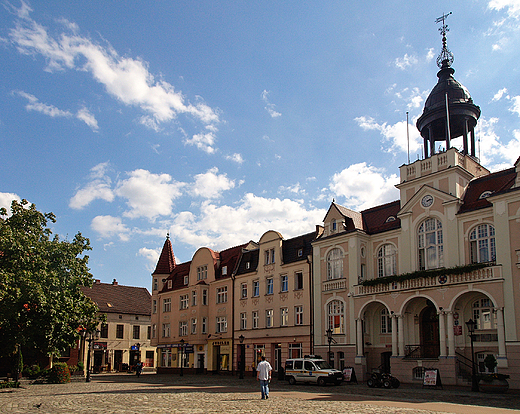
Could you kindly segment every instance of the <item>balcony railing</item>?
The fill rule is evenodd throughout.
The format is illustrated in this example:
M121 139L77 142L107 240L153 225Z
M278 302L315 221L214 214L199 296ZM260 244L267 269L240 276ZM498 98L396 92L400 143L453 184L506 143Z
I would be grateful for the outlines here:
M322 291L325 292L337 290L342 290L347 289L347 279L345 278L342 278L338 279L334 279L328 280L324 282L323 283Z
M355 295L358 296L382 293L429 288L436 288L459 284L502 279L502 266L490 266L468 272L459 274L444 275L433 277L420 277L413 279L383 283L370 286L359 285L355 286Z

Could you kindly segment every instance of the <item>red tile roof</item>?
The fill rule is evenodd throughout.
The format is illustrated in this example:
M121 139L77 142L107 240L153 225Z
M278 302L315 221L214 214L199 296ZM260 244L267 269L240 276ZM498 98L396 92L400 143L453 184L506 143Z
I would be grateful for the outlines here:
M114 313L127 314L144 315L151 316L151 296L147 289L142 287L136 287L119 285L115 280L112 284L102 283L96 281L91 288L85 287L81 287L83 293L94 301L98 306L102 313Z
M175 258L171 242L168 235L164 244L155 270L151 275L160 274L170 274L176 266Z
M361 212L363 219L365 231L369 234L373 234L395 229L400 228L401 224L400 219L397 218L397 215L400 210L400 201L398 200L368 209Z

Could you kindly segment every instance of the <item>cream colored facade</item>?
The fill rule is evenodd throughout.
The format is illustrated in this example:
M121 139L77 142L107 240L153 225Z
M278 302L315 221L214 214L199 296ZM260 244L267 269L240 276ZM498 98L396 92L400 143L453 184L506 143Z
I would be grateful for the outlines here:
M323 237L314 242L314 272L316 352L326 352L326 329L334 330L333 360L343 359L363 376L375 369L388 369L404 382L421 381L422 368L439 368L443 384L468 384L466 375L471 369L470 339L465 322L472 319L478 322L474 345L479 371L484 369L482 362L487 353L497 356L499 373L511 374L510 387L520 389L520 310L517 302L520 296L520 158L513 169L506 171L509 181L516 176L514 183L504 191L496 191L500 173L491 174L472 157L453 149L401 167L399 188L401 196L397 210L394 205L381 206L378 218L389 228L370 229L365 219L374 211L356 213L333 204L325 218ZM451 268L467 265L473 262L486 262L486 267L460 272L449 272L432 277L418 275L408 280L385 281L384 277L410 273L423 269ZM481 193L489 205L463 211L462 207L472 179L474 187L491 185L493 189L489 194ZM383 283L363 286L363 280L380 278ZM373 226L381 225L372 216ZM331 258L333 251L340 254ZM353 227L347 231L348 223Z
M298 357L311 353L311 332L312 322L310 264L311 242L316 236L312 233L288 240L284 240L281 234L275 231L267 231L260 239L256 248L243 253L237 271L235 279L235 343L237 347L235 365L240 371L240 363L249 375L262 356L266 356L275 371L279 371L287 358Z

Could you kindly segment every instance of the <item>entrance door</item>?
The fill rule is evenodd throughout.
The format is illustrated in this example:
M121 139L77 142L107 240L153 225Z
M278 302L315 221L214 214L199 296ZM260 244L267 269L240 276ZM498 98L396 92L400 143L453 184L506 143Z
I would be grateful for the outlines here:
M391 369L390 362L392 353L391 351L389 352L385 352L381 353L381 362L382 372L387 373L391 373Z
M197 372L197 374L201 374L204 373L204 361L205 357L204 354L198 354Z
M421 344L423 357L428 358L437 358L440 353L439 328L439 318L435 307L431 305L422 310L421 321Z

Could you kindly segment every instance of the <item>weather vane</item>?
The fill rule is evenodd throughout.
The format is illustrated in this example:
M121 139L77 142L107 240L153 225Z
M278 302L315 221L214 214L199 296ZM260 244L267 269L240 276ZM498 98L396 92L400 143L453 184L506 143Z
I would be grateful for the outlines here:
M442 23L442 25L439 29L442 35L442 48L441 52L437 58L437 65L440 69L444 66L450 67L454 61L454 57L452 52L448 49L447 44L446 34L449 30L448 26L445 24L445 20L448 16L452 14L452 12L447 13L449 14L444 14L440 17L435 20L435 23Z

